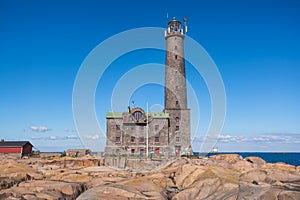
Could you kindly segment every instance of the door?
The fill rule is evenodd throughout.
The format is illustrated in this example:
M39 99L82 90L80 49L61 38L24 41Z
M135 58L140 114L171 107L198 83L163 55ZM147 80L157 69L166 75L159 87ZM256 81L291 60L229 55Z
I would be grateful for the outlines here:
M175 152L176 156L180 155L181 153L181 146L175 146Z

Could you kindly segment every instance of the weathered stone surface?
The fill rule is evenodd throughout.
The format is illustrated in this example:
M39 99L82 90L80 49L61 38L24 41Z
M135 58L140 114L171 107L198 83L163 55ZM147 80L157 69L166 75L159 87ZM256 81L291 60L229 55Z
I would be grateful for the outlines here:
M31 195L27 194L29 195L24 195L21 197L25 200L39 200L39 198L35 195Z
M15 186L11 188L10 189L11 194L12 193L14 197L19 197L23 196L23 198L29 198L34 199L34 196L41 199L58 199L60 198L71 199L75 198L80 194L86 189L82 184L73 183L69 183L54 181L42 181L36 180L38 181L32 180L34 181L30 181L22 182Z
M250 183L257 184L257 185L262 182L265 182L267 176L267 172L262 170L252 170L254 171L249 171L243 174L241 174L239 178L241 182L246 182Z
M107 186L98 186L91 189L85 192L76 199L78 200L83 200L92 199L94 200L111 199L155 199L159 200L159 199L163 200L165 199L160 193L161 188L157 188L157 186L149 181L142 181L144 182L134 183L136 184L130 183L126 183L121 185L119 184L115 184Z
M258 165L262 165L266 164L266 161L261 158L252 156L250 157L246 157L245 160L251 163L257 164Z
M242 173L256 169L256 165L249 162L245 162L244 160L239 160L241 161L237 161L234 165L229 165L228 168L235 170L236 170Z
M266 191L259 196L259 199L267 200L271 200L278 199L278 195L283 191L276 189L270 189Z
M8 162L6 164L0 165L0 189L4 189L12 187L14 185L19 183L23 181L35 179L41 179L42 177L42 175L38 173L38 172L27 166L16 162L15 160L8 160Z
M284 200L299 200L300 198L300 192L290 191L283 191L280 193L279 194L277 199Z
M215 156L214 155L213 159L226 161L231 164L241 160L243 159L241 155L237 154L219 154Z
M199 199L220 199L224 200L251 199L300 199L300 173L297 167L281 163L272 164L264 162L258 158L250 158L251 162L244 160L237 154L228 154L202 159L195 159L181 158L168 162L163 166L150 171L144 167L140 168L143 171L127 170L118 170L110 168L106 166L98 166L98 162L91 161L97 166L87 166L89 162L84 165L86 158L75 161L72 157L69 162L67 157L55 161L47 160L19 160L13 159L6 162L0 161L0 181L2 188L0 191L0 199L36 200L37 199L103 199L164 199L182 200ZM146 161L148 169L152 169L156 164ZM144 162L141 166L145 166ZM47 166L49 163L51 167Z
M58 192L56 191L44 191L46 192L42 192L36 193L35 197L36 196L39 199L54 200L59 199L64 197Z
M37 163L40 167L47 167L47 169L54 169L63 168L82 167L98 166L102 163L97 159L93 158L84 158L80 159L74 158L60 158L62 159L48 160L42 160Z

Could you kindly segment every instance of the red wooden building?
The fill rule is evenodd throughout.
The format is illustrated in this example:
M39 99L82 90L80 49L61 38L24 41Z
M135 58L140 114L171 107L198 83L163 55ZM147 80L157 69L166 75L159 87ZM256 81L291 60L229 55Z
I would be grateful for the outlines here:
M7 141L1 140L0 143L0 154L4 154L15 155L21 157L26 156L30 156L32 152L32 149L33 145L28 141Z

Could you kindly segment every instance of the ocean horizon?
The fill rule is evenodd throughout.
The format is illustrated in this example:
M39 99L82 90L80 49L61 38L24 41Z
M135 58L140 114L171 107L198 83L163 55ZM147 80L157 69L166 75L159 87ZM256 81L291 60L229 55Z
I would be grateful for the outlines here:
M300 166L300 152L218 152L214 153L207 153L202 155L211 156L213 156L219 154L238 154L242 156L244 158L251 156L259 157L269 163L276 163L281 162L292 165L296 166ZM199 155L199 153L200 152L193 152L197 155Z
M281 162L292 165L296 166L300 166L300 152L218 152L214 153L200 153L200 155L207 156L212 156L220 154L238 154L242 156L244 158L251 156L259 157L269 163L276 163ZM63 151L41 151L41 153L63 153ZM199 152L194 152L195 155L199 155ZM96 154L99 152L92 152L92 154Z

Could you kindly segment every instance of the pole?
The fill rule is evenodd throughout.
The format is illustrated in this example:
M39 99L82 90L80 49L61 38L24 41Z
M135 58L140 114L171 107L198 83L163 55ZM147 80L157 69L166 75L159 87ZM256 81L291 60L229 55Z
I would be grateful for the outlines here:
M148 103L147 101L146 110L147 108L146 114L147 112L146 118L147 118L146 133L146 158L148 159L149 154L148 149L149 143L148 145L149 140L148 142L149 132L149 126L148 128L149 123L149 119L148 114L149 116L148 109Z

